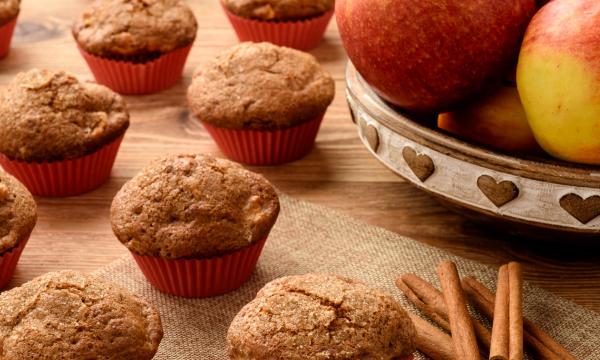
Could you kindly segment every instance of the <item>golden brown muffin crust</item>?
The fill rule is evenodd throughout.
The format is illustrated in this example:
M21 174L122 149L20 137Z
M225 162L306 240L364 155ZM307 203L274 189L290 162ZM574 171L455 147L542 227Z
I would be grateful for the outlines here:
M32 231L37 221L37 207L32 195L20 182L6 172L0 170L0 255L18 245L18 243L26 239Z
M51 161L77 158L91 153L122 135L129 125L129 115L125 103L121 97L104 86L89 82L82 82L67 72L34 69L27 72L19 73L0 95L0 152L13 159L25 161Z
M73 25L72 32L78 44L89 53L99 56L111 58L131 60L138 60L163 54L188 45L194 41L197 29L196 19L188 5L183 0L97 0L90 8L85 11Z
M117 238L133 252L143 255L160 256L166 258L203 258L223 255L241 249L265 238L276 220L279 210L278 197L272 185L260 175L253 173L230 161L196 154L169 155L152 163L124 185L114 198L111 210L112 227Z
M336 0L221 0L222 5L230 11L237 15L242 17L260 20L278 20L282 21L291 20L300 20L309 18L319 16L333 9Z
M0 25L4 25L13 19L19 14L20 8L20 0L0 0Z
M71 271L59 271L45 274L26 283L19 287L0 294L0 360L75 359L115 359L141 360L152 359L157 350L163 335L162 327L159 315L155 308L144 300L115 285L95 277Z
M195 71L192 82L188 90L188 101L194 114L202 121L222 128L272 130L286 128L306 122L324 113L334 97L334 82L330 75L326 73L312 55L296 50L267 43L242 43L221 53L214 59Z
M415 329L410 319L401 307L392 297L361 282L333 275L321 274L304 274L306 275L282 277L271 282L259 291L255 299L242 308L231 323L227 337L231 360L320 359L326 360L355 359L389 360L408 356L415 351L414 337Z

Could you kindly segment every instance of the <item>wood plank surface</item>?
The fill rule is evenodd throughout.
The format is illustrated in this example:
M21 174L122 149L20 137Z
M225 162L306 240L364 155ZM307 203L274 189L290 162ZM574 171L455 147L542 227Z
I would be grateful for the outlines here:
M345 103L343 74L346 57L333 21L322 44L312 52L336 80L337 91L335 100L328 111L314 150L303 160L279 167L254 167L255 171L262 173L281 190L289 195L333 208L373 225L380 226L417 240L487 264L497 265L513 260L523 262L526 280L596 311L600 311L600 254L597 243L573 244L567 239L557 243L539 242L506 236L480 227L449 211L393 174L370 155L360 142ZM24 252L11 286L17 285L45 272L67 268L85 271L92 271L128 253L111 232L108 216L111 199L123 183L137 172L151 159L170 152L196 152L220 154L216 146L201 126L189 118L186 108L185 93L194 68L214 56L219 50L235 44L237 40L216 0L191 0L200 28L183 77L177 85L161 93L147 96L126 97L131 113L131 126L126 135L110 181L99 189L83 196L62 199L38 198L40 220ZM0 62L0 84L6 84L18 72L33 68L65 69L85 78L92 78L70 35L71 22L90 1L74 0L24 0L11 53Z

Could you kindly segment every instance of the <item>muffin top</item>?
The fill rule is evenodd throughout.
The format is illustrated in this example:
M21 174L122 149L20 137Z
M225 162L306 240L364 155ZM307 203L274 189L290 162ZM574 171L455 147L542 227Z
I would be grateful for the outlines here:
M196 19L188 5L182 0L97 0L90 8L83 12L73 26L72 31L77 42L85 51L98 56L121 59L148 59L191 44L195 38L197 29Z
M37 209L36 204L31 194L26 187L6 172L0 170L0 255L5 252L13 248L28 237L35 225L37 220Z
M151 359L156 352L163 335L162 327L159 315L155 308L145 301L117 286L98 278L71 271L59 271L45 274L18 287L0 294L0 359L24 360L29 359L132 359L140 360Z
M0 24L4 24L15 18L18 14L20 10L20 0L2 0L0 3Z
M414 337L415 329L410 319L398 303L390 296L363 283L333 275L319 274L308 274L304 275L284 277L271 282L259 291L255 299L242 308L231 323L227 336L230 358L234 360L251 359L395 359L408 356L415 351Z
M286 128L308 121L322 114L333 100L334 94L334 82L330 75L326 73L312 55L296 50L267 43L242 43L221 53L214 59L195 71L192 82L188 90L188 101L194 114L201 120L222 128L270 130Z
M121 97L104 86L89 82L82 82L70 74L63 71L54 71L33 69L27 72L19 73L0 94L0 152L13 159L25 161L50 161L70 159L80 157L90 153L121 136L129 126L129 116L125 103Z
M260 175L253 173L230 161L196 154L169 155L153 162L123 186L113 200L111 211L112 228L117 238L132 251L141 255L159 256L165 258L203 258L223 255L241 249L265 238L276 220L279 210L278 197L272 185Z
M319 16L333 9L336 0L221 0L222 5L235 14L242 17L260 20L300 20L309 18Z

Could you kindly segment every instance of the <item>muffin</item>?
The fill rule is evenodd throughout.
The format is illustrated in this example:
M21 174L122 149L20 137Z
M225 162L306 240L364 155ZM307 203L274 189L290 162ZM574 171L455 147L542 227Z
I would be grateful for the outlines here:
M227 336L229 357L233 360L306 359L411 359L415 348L415 329L408 315L392 297L363 283L333 275L321 274L308 274L297 276L290 276L277 279L269 283L259 291L255 299L241 309L230 325Z
M335 0L221 0L222 5L228 10L236 15L249 19L268 21L283 21L304 20L320 16L332 10L335 4Z
M237 288L251 275L266 239L279 213L278 197L272 185L260 175L253 173L230 161L196 154L168 155L153 162L124 185L114 198L111 209L111 223L115 235L130 251L149 281L161 291L185 297L206 297L221 294Z
M17 17L19 13L20 9L20 0L3 0L0 4L0 26L5 25Z
M197 21L188 5L182 0L96 0L75 22L72 29L73 35L83 56L88 64L97 81L120 93L127 94L143 94L157 92L173 85L181 77L186 60L197 33Z
M0 58L7 56L12 38L18 15L20 11L20 0L4 0L0 2Z
M312 55L288 48L265 43L242 43L221 53L208 63L196 69L187 96L192 113L200 120L224 153L230 158L239 162L256 165L276 164L295 160L307 154L313 146L323 115L333 99L335 90L333 80Z
M18 360L23 359L122 359L141 360L152 359L157 350L163 335L161 321L157 310L150 304L125 290L99 278L71 271L59 271L45 274L9 291L0 294L0 358Z
M222 5L240 41L252 41L256 42L265 41L282 46L286 46L305 51L316 47L321 40L334 11L335 0L221 0Z
M34 69L27 72L19 73L0 94L0 165L26 185L34 195L51 196L61 196L74 195L92 190L104 183L108 178L122 138L129 124L129 115L125 103L121 97L105 87L94 83L80 81L72 75L63 71L55 71Z
M12 176L1 170L0 171L0 289L6 286L13 274L21 254L37 221L37 209L36 204L32 196L26 188Z

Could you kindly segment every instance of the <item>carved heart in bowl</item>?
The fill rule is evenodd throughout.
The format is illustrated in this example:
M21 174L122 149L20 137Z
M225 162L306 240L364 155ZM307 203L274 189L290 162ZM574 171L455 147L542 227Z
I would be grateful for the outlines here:
M359 124L362 133L370 147L372 151L377 152L380 144L378 131L377 131L376 127L368 123L362 119L359 119Z
M498 182L492 177L488 175L481 175L477 181L477 186L486 197L498 208L517 198L519 194L519 188L512 182L507 180Z
M415 175L423 182L427 180L431 176L435 170L435 166L432 159L427 155L423 154L419 154L412 148L407 146L403 148L402 153L404 159L409 167Z
M583 224L586 224L600 215L600 196L596 195L584 199L579 195L571 193L564 196L560 199L560 206L567 212Z

